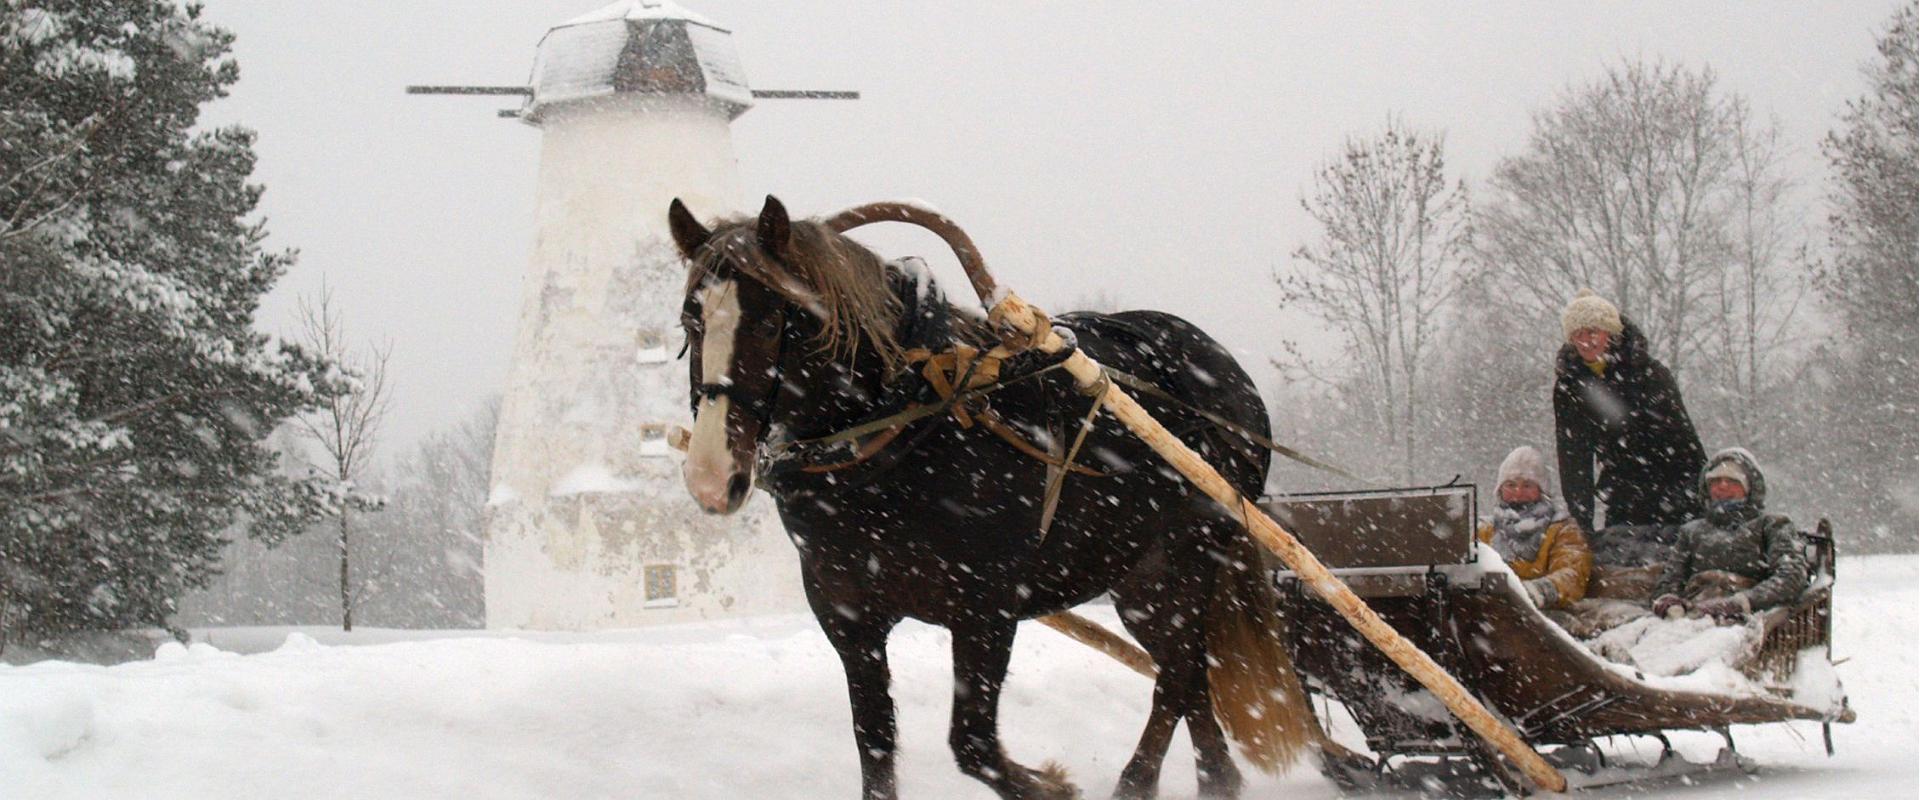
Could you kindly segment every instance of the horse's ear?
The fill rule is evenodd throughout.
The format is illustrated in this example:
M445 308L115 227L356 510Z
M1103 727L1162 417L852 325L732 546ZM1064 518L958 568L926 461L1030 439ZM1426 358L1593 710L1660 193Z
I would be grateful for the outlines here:
M770 254L781 255L785 253L790 239L791 227L789 215L783 204L772 195L768 195L758 222L758 237L761 247Z
M675 198L671 203L669 211L669 218L671 233L683 257L691 261L699 250L711 237L711 232L696 219L679 198Z

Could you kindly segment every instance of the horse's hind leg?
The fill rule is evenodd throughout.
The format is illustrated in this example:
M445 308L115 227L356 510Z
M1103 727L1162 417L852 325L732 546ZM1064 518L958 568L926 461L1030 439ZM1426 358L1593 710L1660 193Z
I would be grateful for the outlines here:
M1156 680L1153 708L1135 753L1123 770L1114 797L1130 799L1155 797L1161 769L1177 723L1184 718L1194 748L1200 795L1204 798L1230 798L1238 796L1242 783L1241 773L1233 762L1225 736L1213 714L1207 688L1204 660L1196 660L1177 667L1170 657L1163 665L1160 679Z
M1164 759L1178 722L1186 720L1195 749L1201 792L1205 797L1231 797L1237 794L1241 779L1212 711L1207 683L1204 615L1211 586L1210 574L1199 566L1190 566L1184 578L1169 578L1168 573L1155 570L1138 576L1141 580L1116 597L1124 624L1154 659L1159 668L1150 715L1136 750L1122 771L1115 798L1146 798L1155 796Z
M1183 716L1184 690L1177 685L1187 681L1163 663L1154 687L1152 706L1148 721L1133 755L1123 769L1113 796L1119 800L1142 800L1156 796L1162 764L1176 727Z
M949 743L961 771L987 784L1002 797L1023 800L1062 800L1079 797L1078 791L1054 770L1035 771L1007 759L997 732L997 712L1017 625L1016 621L997 621L965 626L953 626L954 693Z
M1239 795L1243 780L1238 768L1233 762L1227 740L1214 714L1210 692L1204 690L1196 708L1191 710L1186 719L1195 754L1200 796L1204 798L1233 798Z

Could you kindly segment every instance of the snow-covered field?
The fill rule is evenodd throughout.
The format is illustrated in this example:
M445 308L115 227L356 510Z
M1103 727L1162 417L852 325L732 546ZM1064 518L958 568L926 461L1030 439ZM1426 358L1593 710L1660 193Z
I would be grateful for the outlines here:
M853 798L858 779L839 663L809 618L782 617L585 635L262 629L213 629L188 648L169 644L151 660L106 667L53 662L0 668L0 798L548 798ZM1836 727L1837 757L1823 755L1819 726L1805 723L1734 730L1741 751L1762 765L1759 773L1588 792L1591 797L1800 798L1915 797L1920 794L1920 728L1916 728L1917 563L1912 555L1841 560L1835 656L1860 722ZM1146 717L1147 681L1044 628L1029 626L1019 641L1002 713L1009 752L1026 763L1060 760L1091 797L1107 794ZM890 649L901 720L903 796L919 798L990 797L953 768L945 746L949 678L945 632L910 622L896 632ZM1248 797L1323 798L1338 793L1309 769L1278 778L1250 773ZM1193 773L1183 736L1169 759L1162 796L1192 797ZM1717 737L1680 733L1675 743L1695 760L1713 756Z

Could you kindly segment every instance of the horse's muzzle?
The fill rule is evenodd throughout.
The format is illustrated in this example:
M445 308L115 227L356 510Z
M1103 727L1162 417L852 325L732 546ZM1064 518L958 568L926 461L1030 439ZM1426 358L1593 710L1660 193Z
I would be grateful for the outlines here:
M734 513L742 506L753 488L753 479L749 470L716 471L698 470L689 468L684 473L687 489L701 509L709 514L724 515Z

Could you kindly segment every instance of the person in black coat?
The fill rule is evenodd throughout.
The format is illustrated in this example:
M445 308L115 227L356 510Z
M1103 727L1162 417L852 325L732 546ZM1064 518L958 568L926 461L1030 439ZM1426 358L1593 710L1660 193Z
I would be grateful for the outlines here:
M1567 341L1556 358L1556 379L1553 391L1557 452L1564 499L1574 519L1590 533L1599 529L1597 503L1605 503L1605 525L1678 525L1691 517L1699 505L1693 490L1706 457L1671 371L1650 355L1645 335L1610 303L1584 288L1562 314Z

